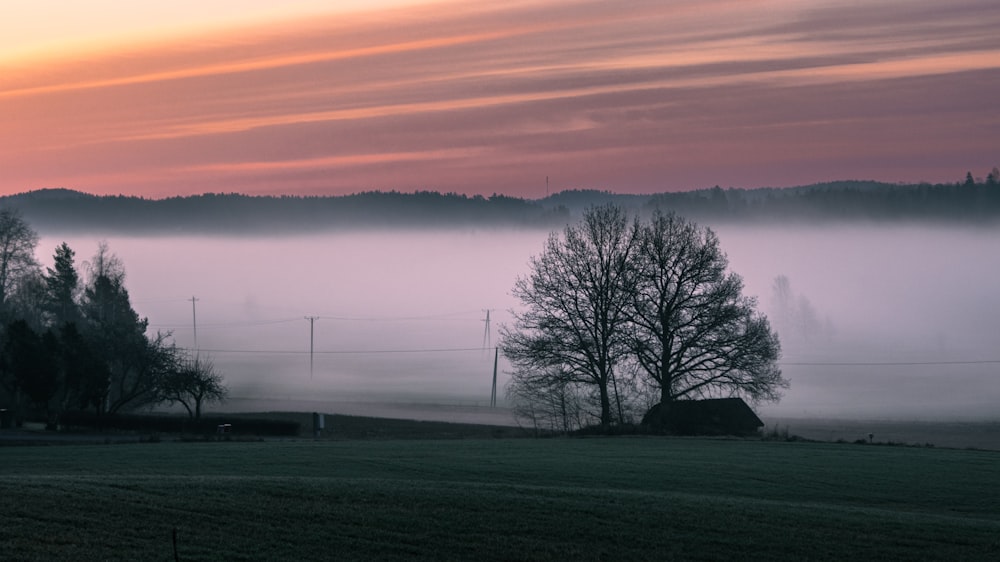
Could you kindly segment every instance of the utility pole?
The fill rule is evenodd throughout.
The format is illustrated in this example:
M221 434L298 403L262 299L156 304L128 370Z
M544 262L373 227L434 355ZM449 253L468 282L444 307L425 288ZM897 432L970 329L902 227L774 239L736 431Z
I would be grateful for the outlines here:
M192 303L192 311L193 331L193 335L194 347L197 351L198 347L197 334L196 309L196 303L199 299L194 296L192 296L190 300Z
M316 316L307 316L304 318L310 322L310 379L314 378L313 377L314 358L314 321L319 318Z
M482 346L484 351L491 346L491 321L490 314L493 309L483 309L486 315L484 320L485 326L484 333L483 342Z
M496 408L497 380L498 354L498 347L495 348L495 353L493 371L492 389L491 396L491 408Z

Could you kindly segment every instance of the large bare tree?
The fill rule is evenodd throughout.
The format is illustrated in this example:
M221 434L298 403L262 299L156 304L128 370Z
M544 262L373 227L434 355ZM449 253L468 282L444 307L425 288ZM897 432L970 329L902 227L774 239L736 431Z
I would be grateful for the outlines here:
M742 295L743 283L739 275L727 271L728 261L714 232L675 215L658 212L642 226L637 253L633 253L636 281L630 313L630 348L642 370L660 391L660 401L665 406L676 399L718 396L739 396L754 401L778 399L780 389L787 386L777 365L780 352L779 340L766 318L756 311L756 299Z
M514 327L502 327L503 351L518 372L557 372L566 383L588 385L595 389L599 402L599 420L603 427L612 423L612 393L616 366L626 353L625 324L633 292L631 254L635 249L638 224L629 220L625 211L615 205L589 209L580 224L567 226L561 236L555 233L551 234L541 255L531 258L531 274L516 281L513 293L524 305L523 311L516 311Z
M715 234L673 214L656 213L646 222L631 221L622 209L609 205L588 211L580 224L567 227L562 236L551 234L542 255L531 259L531 275L518 279L512 292L524 305L524 311L515 312L515 326L502 328L504 354L512 361L513 369L508 395L517 410L536 425L564 430L579 424L579 397L596 396L601 425L608 426L616 413L618 421L627 421L629 412L661 402L660 412L666 412L671 402L681 399L739 396L754 402L777 399L786 384L777 365L781 344L766 317L756 311L756 299L743 295L742 277L727 270L728 261Z

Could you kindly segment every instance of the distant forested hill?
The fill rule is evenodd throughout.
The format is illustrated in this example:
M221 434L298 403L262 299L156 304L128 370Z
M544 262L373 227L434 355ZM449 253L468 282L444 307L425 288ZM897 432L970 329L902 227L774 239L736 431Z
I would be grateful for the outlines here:
M415 193L373 192L331 197L253 196L234 194L212 194L156 200L119 196L94 196L63 189L40 190L0 198L0 206L18 207L34 227L42 231L83 231L153 233L290 233L345 228L363 228L483 226L560 227L594 204L616 203L643 215L655 209L671 210L687 217L704 222L928 221L974 224L1000 224L1000 186L992 173L987 181L950 184L903 185L863 181L845 181L790 188L728 189L717 188L649 195L628 195L599 191L564 191L536 201L497 195L488 197L422 192Z
M94 196L62 189L36 191L0 198L0 206L15 206L35 228L44 231L87 231L153 233L247 233L255 232L293 233L342 228L364 228L482 226L502 225L541 226L565 222L568 215L566 209L550 209L538 202L498 195L487 197L427 192L407 194L395 192L372 192L336 197L251 196L236 194L209 194L156 200L121 196Z
M651 197L645 208L671 209L690 218L735 221L796 221L805 222L828 221L889 221L952 222L975 224L1000 223L1000 186L991 174L989 182L954 184L928 184L906 185L864 181L843 181L791 188L727 189L716 188L694 192L657 194Z

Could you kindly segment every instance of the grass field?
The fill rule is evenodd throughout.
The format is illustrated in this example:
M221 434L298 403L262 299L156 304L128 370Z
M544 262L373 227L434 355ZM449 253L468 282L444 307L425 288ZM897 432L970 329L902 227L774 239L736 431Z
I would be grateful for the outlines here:
M0 558L14 560L173 560L171 533L177 528L179 560L406 560L885 559L987 560L1000 558L1000 452L838 444L666 438L554 439L497 439L226 442L4 447L0 453Z

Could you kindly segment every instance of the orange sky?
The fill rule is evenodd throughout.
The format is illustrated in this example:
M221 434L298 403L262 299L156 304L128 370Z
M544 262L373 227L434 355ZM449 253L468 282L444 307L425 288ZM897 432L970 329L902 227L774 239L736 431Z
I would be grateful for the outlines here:
M492 3L398 0L338 4L335 13L316 0L277 3L260 0L145 3L110 0L11 0L0 7L0 194L60 186L100 194L132 194L154 197L210 192L337 194L371 190L430 190L543 197L547 175L553 192L571 187L646 192L722 186L784 186L840 179L899 181L958 181L968 169L981 176L1000 161L1000 2L989 0L856 2L852 1L512 1Z

